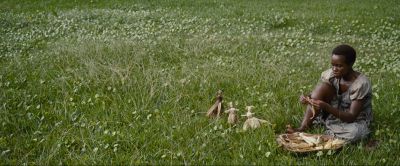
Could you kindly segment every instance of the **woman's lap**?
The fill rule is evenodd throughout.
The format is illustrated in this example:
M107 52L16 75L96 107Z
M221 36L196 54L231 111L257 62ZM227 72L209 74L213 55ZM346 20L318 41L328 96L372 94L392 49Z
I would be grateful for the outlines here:
M359 121L351 123L341 122L340 120L336 119L334 120L329 120L325 121L326 133L325 131L326 134L335 136L335 137L343 139L349 142L355 142L361 139L365 138L369 135L370 131L366 122L364 121Z

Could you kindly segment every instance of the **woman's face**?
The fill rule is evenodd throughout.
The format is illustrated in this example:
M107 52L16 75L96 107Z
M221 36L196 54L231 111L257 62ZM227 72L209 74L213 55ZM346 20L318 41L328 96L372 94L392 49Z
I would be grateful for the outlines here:
M333 54L331 57L331 62L333 73L336 78L340 78L346 75L351 71L352 67L352 66L346 63L346 61L345 56Z

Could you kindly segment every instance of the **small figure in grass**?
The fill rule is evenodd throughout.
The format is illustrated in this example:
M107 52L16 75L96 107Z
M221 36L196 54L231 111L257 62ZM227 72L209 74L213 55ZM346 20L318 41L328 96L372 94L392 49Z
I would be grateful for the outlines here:
M246 116L247 118L247 119L244 123L243 127L243 131L244 129L245 131L249 129L249 128L254 129L258 128L260 127L262 123L267 123L271 124L267 121L262 119L259 119L255 117L253 117L254 113L251 112L251 109L255 107L253 106L246 106L247 111L246 115L242 115L242 116Z
M222 90L218 90L215 103L211 107L208 111L206 115L208 117L215 117L219 118L220 116L220 115L222 108L222 102L223 98L222 94Z
M236 124L238 122L238 118L236 112L237 111L238 111L240 110L233 107L233 103L231 101L229 104L229 109L224 111L226 112L224 113L228 113L229 114L228 117L228 123L234 125L232 124Z
M326 128L325 134L346 140L348 142L355 142L367 137L370 133L369 125L372 121L372 86L367 76L357 71L354 71L352 67L356 59L356 51L350 45L339 45L333 49L330 59L331 64L331 68L321 73L320 82L309 96L300 95L300 102L308 105L301 124L299 128L292 128L289 124L286 131L289 133L302 132L311 127L313 122L323 124Z

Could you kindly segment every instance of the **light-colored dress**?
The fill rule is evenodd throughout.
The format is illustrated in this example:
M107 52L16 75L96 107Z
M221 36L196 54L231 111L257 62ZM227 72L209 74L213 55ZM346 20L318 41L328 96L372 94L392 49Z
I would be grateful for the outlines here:
M362 110L354 122L350 123L344 122L337 118L330 113L324 121L323 119L326 129L326 134L335 136L335 137L343 139L349 142L355 142L359 140L367 137L370 133L369 126L373 119L372 110L372 88L371 83L368 78L364 74L360 74L356 79L350 86L347 91L340 94L339 91L339 87L340 79L335 78L331 69L324 71L321 75L321 82L327 83L333 86L336 91L336 95L331 102L332 106L340 110L345 112L349 111L352 100L363 100L364 102L362 108Z

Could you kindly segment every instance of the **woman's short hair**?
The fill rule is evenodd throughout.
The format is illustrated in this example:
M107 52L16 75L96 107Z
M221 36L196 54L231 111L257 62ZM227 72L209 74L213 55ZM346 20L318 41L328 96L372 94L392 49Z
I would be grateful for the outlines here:
M341 55L345 57L346 61L347 64L352 65L353 65L356 59L356 52L354 48L348 45L344 44L342 45L340 45L334 48L332 52L332 56L333 54L337 55Z

